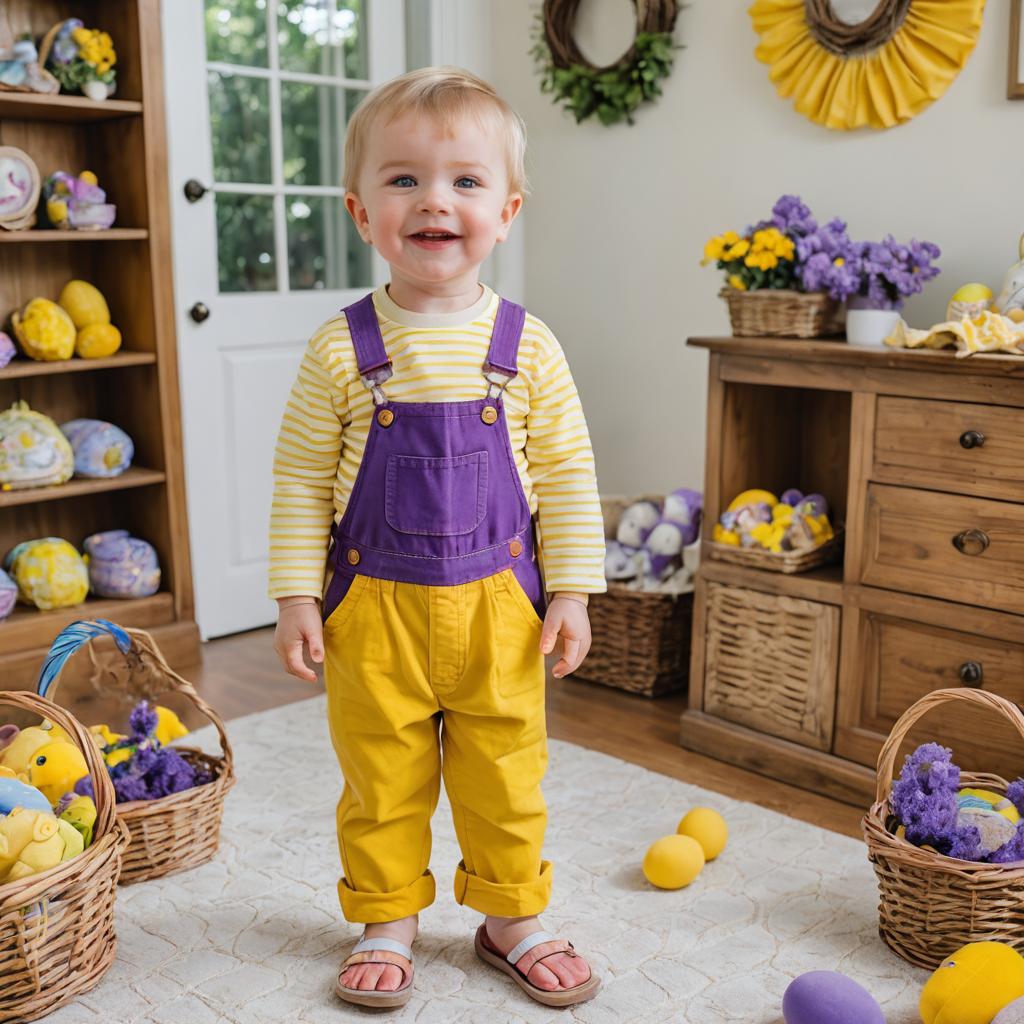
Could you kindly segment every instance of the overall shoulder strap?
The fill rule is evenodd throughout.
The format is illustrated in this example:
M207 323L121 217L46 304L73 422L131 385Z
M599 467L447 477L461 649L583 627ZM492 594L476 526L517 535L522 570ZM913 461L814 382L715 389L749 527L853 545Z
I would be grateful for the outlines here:
M523 307L500 297L490 345L483 369L486 377L493 370L511 380L518 372L517 355L526 314Z
M343 309L348 323L360 375L364 380L371 380L375 383L382 383L391 376L391 364L386 353L373 301L372 292L359 300Z

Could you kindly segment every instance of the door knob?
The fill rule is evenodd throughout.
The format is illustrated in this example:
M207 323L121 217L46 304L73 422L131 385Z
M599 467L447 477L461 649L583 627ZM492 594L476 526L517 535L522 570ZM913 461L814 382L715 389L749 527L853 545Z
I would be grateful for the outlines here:
M190 309L189 314L195 323L201 323L208 319L210 312L209 308L202 302L196 302Z
M981 554L989 547L990 539L984 531L977 529L968 529L956 535L951 539L953 544L962 554L976 556Z
M977 687L981 685L983 678L983 669L981 663L972 660L966 662L959 666L958 673L961 680L966 686Z
M183 187L184 194L190 203L197 202L210 190L199 181L193 178L188 180Z

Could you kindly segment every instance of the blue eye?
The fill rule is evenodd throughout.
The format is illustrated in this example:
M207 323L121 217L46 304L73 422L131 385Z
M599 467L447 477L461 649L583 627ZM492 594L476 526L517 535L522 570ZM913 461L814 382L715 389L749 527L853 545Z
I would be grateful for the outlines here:
M457 179L455 183L457 187L462 187L462 183L469 183L469 187L472 188L479 186L479 182L470 177L462 177Z
M392 180L390 184L402 187L406 187L415 186L415 181L410 175L402 175Z

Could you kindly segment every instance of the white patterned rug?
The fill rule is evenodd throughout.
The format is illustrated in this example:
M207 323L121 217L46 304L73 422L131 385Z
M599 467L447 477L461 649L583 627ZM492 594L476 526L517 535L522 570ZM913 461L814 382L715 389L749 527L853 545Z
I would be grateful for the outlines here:
M439 900L421 916L414 999L389 1019L420 1024L535 1024L576 1021L592 1024L718 1024L726 1021L777 1024L783 992L794 975L813 969L838 969L862 982L882 1004L890 1024L913 1024L925 972L912 969L887 950L877 937L875 880L861 843L567 743L553 742L546 791L551 815L545 855L556 862L554 900L544 922L573 939L591 958L605 983L596 1000L567 1011L549 1010L529 1001L512 983L476 959L471 946L478 915L454 904L450 882L459 854L444 797L435 817L434 863ZM337 853L332 827L339 782L320 697L230 722L239 782L228 798L221 851L215 861L192 872L119 890L117 962L96 990L48 1018L52 1024L171 1022L178 1024L321 1024L368 1019L368 1012L343 1006L331 993L338 965L358 929L344 922L336 901ZM675 892L654 891L644 880L639 867L648 843L673 831L683 812L700 803L722 811L731 829L730 845L689 888Z

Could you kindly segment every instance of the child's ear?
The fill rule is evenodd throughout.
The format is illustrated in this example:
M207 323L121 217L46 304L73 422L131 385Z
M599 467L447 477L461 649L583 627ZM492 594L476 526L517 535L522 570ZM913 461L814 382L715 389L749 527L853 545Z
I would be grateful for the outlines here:
M512 223L522 207L523 203L523 197L518 191L510 194L501 212L501 224L497 238L497 242L504 242L507 238Z
M372 241L367 211L356 193L350 191L345 194L344 200L346 208L351 216L358 231L364 242L371 245Z

